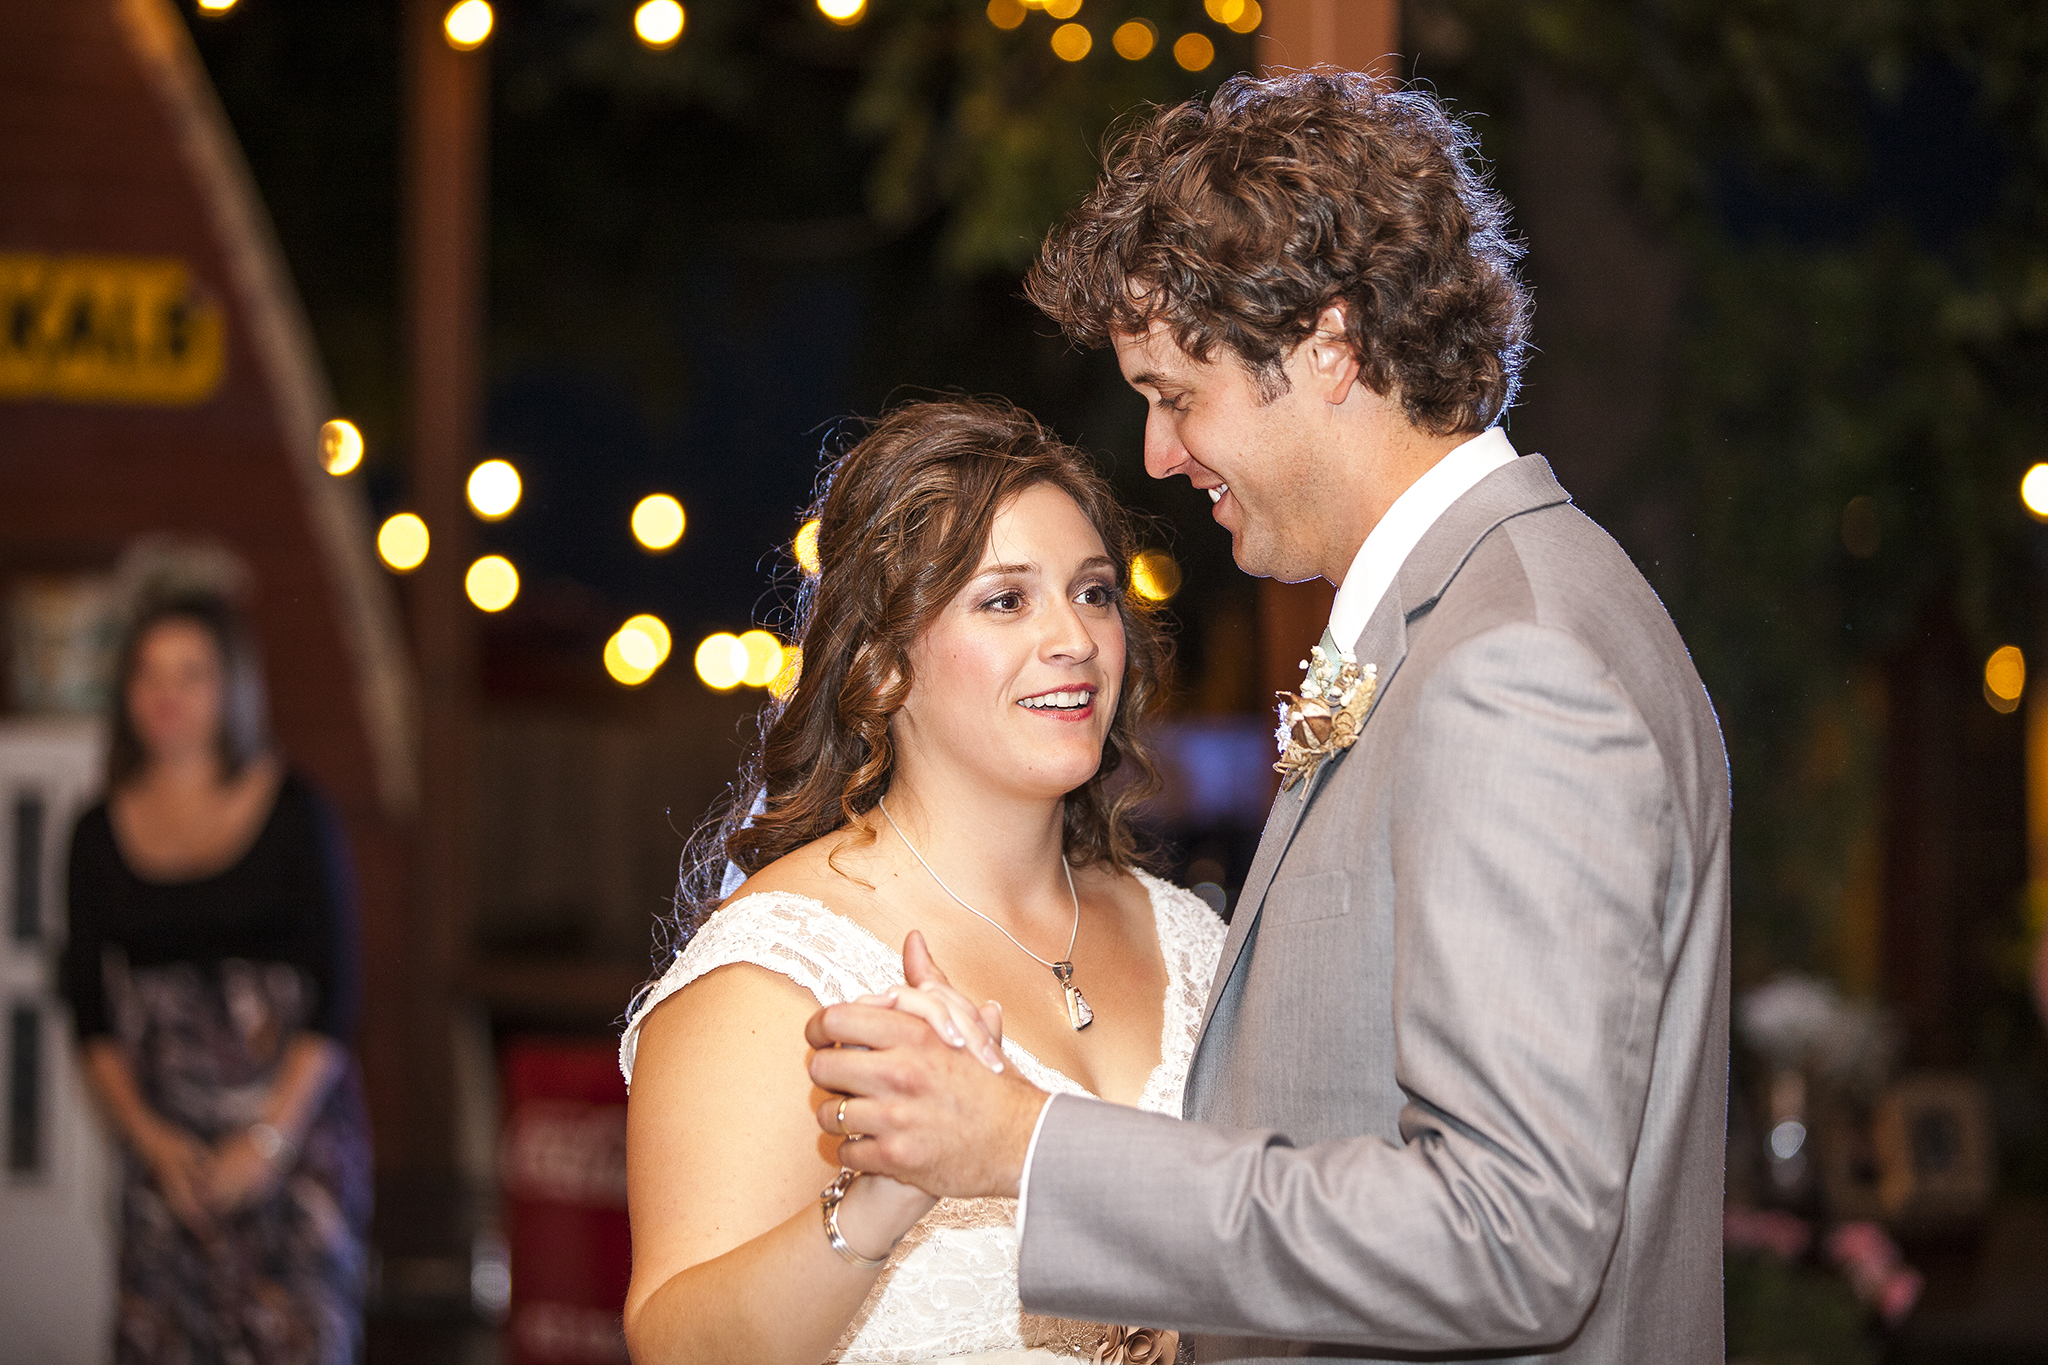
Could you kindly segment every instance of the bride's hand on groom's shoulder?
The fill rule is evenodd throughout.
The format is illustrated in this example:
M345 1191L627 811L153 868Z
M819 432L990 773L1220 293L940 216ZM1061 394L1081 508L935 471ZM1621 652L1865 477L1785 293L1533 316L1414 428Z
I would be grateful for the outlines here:
M1001 1062L1001 1008L993 1002L977 1008L946 981L917 934L906 943L906 987L817 1011L806 1025L812 1080L838 1097L821 1104L816 1118L824 1132L842 1138L838 1157L848 1168L895 1177L939 1197L1015 1196L1033 1126L1046 1096Z

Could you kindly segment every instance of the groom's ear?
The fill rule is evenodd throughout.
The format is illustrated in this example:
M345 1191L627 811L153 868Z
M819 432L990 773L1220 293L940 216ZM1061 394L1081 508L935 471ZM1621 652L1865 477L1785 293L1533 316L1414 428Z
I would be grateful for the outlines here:
M1340 406L1350 397L1354 386L1360 381L1360 363L1348 330L1345 304L1334 301L1318 314L1314 331L1302 344L1302 356L1313 395L1332 406Z

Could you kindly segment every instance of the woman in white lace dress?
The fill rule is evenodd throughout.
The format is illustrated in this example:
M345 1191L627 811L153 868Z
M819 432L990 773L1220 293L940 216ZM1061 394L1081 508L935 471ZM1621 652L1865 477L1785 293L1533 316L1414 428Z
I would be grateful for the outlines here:
M1122 1357L1139 1365L1163 1345L1152 1336L1023 1314L1017 1295L1014 1200L943 1200L879 1177L856 1178L835 1202L818 1193L841 1173L812 1113L832 1100L809 1082L802 1027L817 1006L884 994L993 1066L1014 1066L1035 1084L1175 1114L1223 929L1200 899L1137 871L1127 812L1153 779L1136 723L1157 690L1165 650L1157 628L1122 580L1134 545L1122 511L1087 461L1014 407L950 401L905 406L883 420L829 472L819 512L820 573L800 603L801 680L769 718L721 827L695 850L682 897L687 945L631 1013L620 1053L630 1086L628 1154L634 1264L624 1323L635 1361L813 1365L823 1362ZM948 967L956 990L904 987L901 954L914 931ZM718 885L728 859L746 878L736 889Z

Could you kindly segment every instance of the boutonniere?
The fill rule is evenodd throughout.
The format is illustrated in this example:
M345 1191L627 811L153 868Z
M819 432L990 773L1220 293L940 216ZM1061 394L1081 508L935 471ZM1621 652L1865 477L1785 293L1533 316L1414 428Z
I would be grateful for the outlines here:
M1307 673L1298 693L1278 692L1279 725L1275 735L1282 755L1273 767L1282 777L1282 790L1289 789L1304 776L1311 775L1328 759L1354 745L1377 689L1377 667L1373 664L1359 665L1352 654L1340 651L1334 657L1319 644L1302 664Z

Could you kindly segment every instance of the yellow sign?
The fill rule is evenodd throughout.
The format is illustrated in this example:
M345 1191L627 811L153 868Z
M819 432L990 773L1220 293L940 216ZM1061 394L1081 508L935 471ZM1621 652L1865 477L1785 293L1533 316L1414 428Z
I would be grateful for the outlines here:
M224 368L224 330L220 307L194 286L185 263L177 259L73 255L51 256L0 252L0 398L178 406L201 402L218 388Z

